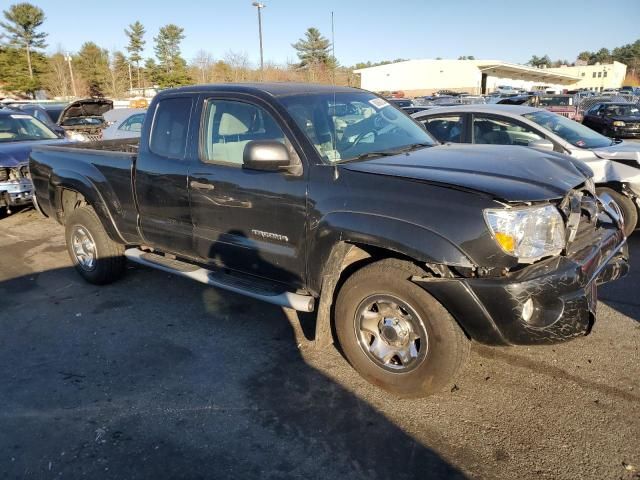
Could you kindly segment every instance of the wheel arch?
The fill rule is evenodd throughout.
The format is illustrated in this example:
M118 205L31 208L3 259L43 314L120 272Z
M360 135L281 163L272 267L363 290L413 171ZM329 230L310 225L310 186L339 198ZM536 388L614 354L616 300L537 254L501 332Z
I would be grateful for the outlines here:
M68 212L82 205L89 205L95 210L97 215L110 238L114 241L122 243L126 243L119 231L105 200L91 180L78 173L70 171L61 171L52 175L51 180L51 187L49 193L49 200L54 212L56 220L61 224L65 224L65 217Z

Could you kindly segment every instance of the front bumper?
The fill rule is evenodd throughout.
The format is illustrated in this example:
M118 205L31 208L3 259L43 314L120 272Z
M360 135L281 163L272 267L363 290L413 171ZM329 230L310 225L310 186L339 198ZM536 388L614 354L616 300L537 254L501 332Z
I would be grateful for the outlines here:
M595 320L595 309L597 301L597 285L615 280L626 275L629 271L627 241L619 228L599 229L597 236L569 255L545 260L499 278L413 278L415 282L438 299L450 312L470 337L481 343L494 345L559 343L589 333ZM533 304L533 315L526 321L523 317L524 304L530 300Z
M20 178L22 179L4 182L0 182L0 207L11 207L31 204L33 196L33 186L31 180L27 178Z
M612 127L611 130L615 137L622 138L640 138L640 127Z

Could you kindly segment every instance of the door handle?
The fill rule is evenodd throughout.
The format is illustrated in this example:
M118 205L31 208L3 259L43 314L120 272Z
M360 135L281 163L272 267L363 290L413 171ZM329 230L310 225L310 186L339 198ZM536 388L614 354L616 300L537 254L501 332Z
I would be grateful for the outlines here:
M207 183L203 183L196 181L191 180L193 181L190 181L190 185L192 188L204 190L212 190L216 187L214 185Z

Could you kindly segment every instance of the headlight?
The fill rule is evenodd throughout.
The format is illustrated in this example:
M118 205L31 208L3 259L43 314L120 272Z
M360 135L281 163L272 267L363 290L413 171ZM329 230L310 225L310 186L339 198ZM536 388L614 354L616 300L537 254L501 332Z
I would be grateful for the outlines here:
M484 209L485 220L494 239L501 249L508 254L518 258L520 263L531 263L543 257L559 254L565 248L565 224L557 208L551 205L543 206L509 208L503 209Z
M65 135L69 140L77 142L87 142L88 138L84 135L81 133L73 131L67 131L66 130Z
M623 127L625 126L625 122L623 121L614 121L613 124L613 126L618 127Z

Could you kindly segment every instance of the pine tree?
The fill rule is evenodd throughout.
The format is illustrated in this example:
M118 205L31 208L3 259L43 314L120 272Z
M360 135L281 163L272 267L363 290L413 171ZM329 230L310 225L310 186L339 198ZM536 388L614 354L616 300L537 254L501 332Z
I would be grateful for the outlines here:
M129 54L129 60L136 65L137 75L137 85L139 89L142 86L141 81L141 73L140 62L142 58L141 54L146 43L144 39L145 29L143 25L138 21L137 21L129 25L129 29L123 30L129 39L129 42L126 48Z
M322 36L319 30L313 27L309 27L305 33L305 38L300 39L291 46L297 51L297 55L300 60L299 67L317 66L322 65L330 68L334 67L336 63L334 58L330 54L331 44L329 40Z
M77 71L81 78L86 84L87 93L91 96L103 96L109 87L109 79L110 75L109 64L109 54L107 50L101 48L93 42L85 42L78 53L75 63L77 64Z
M158 67L156 75L157 83L162 87L169 87L183 85L190 83L190 81L186 67L186 61L181 57L180 46L181 41L185 38L184 33L184 29L173 24L169 24L160 28L158 35L154 39L155 43L154 48L158 62Z
M29 3L19 3L10 6L8 10L2 11L7 22L0 22L0 25L6 30L11 45L20 48L24 48L26 53L27 65L30 79L34 80L34 72L32 58L32 51L46 47L45 39L48 34L36 31L43 24L45 17L43 10Z

